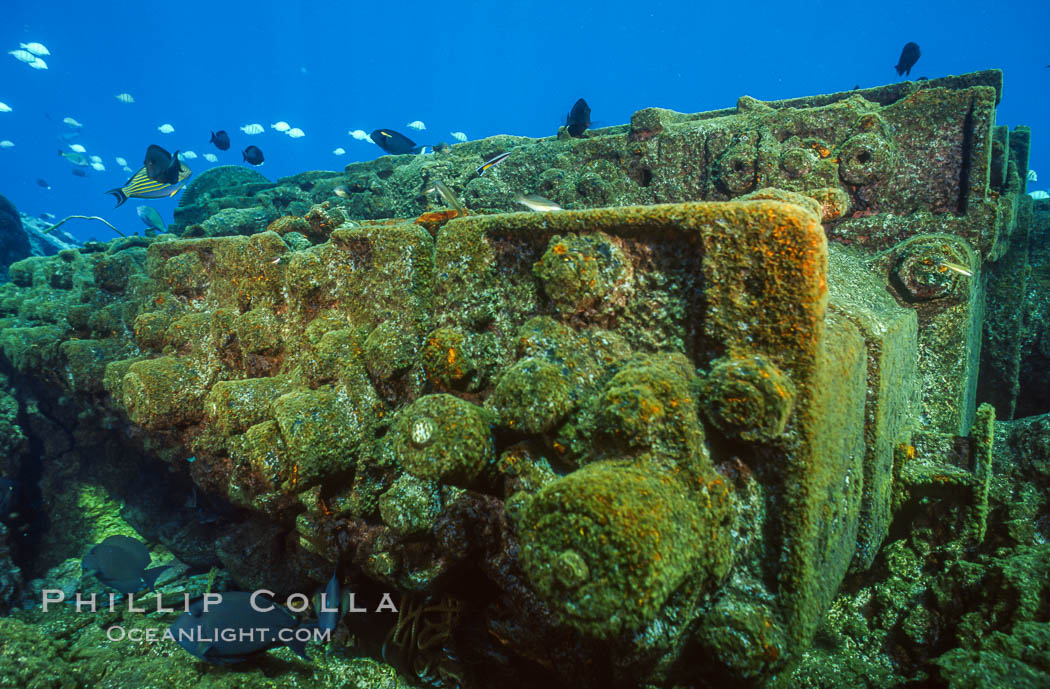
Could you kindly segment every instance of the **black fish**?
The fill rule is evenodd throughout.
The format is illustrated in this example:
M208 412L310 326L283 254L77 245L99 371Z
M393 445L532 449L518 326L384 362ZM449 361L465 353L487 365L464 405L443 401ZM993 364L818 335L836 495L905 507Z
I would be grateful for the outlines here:
M310 660L306 653L305 642L297 639L289 630L299 629L298 621L285 609L275 605L270 599L260 594L255 597L254 607L251 592L223 592L219 603L209 602L208 611L204 611L204 598L199 598L189 604L188 611L180 615L168 629L178 644L193 656L210 663L224 665L245 661L254 655L285 644L303 659ZM235 635L224 630L240 630ZM278 636L283 636L289 640L282 641Z
M219 130L221 131L211 133L210 143L214 144L218 149L224 151L230 149L230 141L229 136L225 130Z
M920 57L920 50L918 45L913 42L908 42L904 47L897 65L895 66L898 76L905 75L910 75L910 71Z
M82 177L86 177L87 175L86 171L80 168L72 168L72 174L76 176Z
M591 123L590 119L591 109L582 97L573 106L566 119L566 125L569 135L577 138L581 137L584 131L589 127Z
M252 165L261 165L264 161L264 154L257 146L251 145L242 151L243 160Z
M50 184L46 181L42 179L38 178L36 181L37 185L45 189L51 189L51 188Z
M370 137L373 142L386 152L395 155L400 154L419 153L423 150L424 146L417 146L411 139L400 133L390 129L377 129L370 134Z
M94 574L98 580L122 593L129 594L136 593L146 586L152 591L158 575L170 566L146 569L151 559L149 551L142 542L126 536L114 535L107 538L92 548L82 561L82 568L85 575Z
M174 184L179 180L180 168L180 163L177 150L173 156L161 147L156 145L150 145L147 150L143 164L145 168L147 176L154 181L166 184Z

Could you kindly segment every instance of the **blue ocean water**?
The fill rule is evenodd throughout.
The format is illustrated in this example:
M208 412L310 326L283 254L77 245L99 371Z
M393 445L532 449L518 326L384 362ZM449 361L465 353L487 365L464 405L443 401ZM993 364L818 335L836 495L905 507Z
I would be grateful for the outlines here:
M690 113L733 106L741 94L769 100L881 85L898 80L893 67L905 42L916 41L923 52L910 77L935 77L990 68L1005 70L1005 88L997 124L1033 126L1032 167L1045 177L1028 189L1050 187L1050 147L1042 131L1050 119L1050 51L1045 46L1050 4L1036 0L999 12L984 2L781 3L609 2L598 4L548 1L441 3L375 3L246 1L153 3L5 0L0 25L0 100L13 109L0 114L0 138L16 145L0 149L0 191L25 213L102 215L128 233L144 228L134 213L138 198L115 210L106 189L121 186L129 176L114 159L120 155L136 170L148 144L217 155L219 164L241 164L241 148L254 143L267 155L260 172L272 179L312 169L340 170L346 163L382 155L378 146L351 138L349 130L397 129L423 144L452 141L450 131L463 131L472 139L503 133L540 137L554 134L576 98L586 97L598 125L623 124L640 107L658 106ZM84 124L77 142L102 159L106 171L73 177L70 164L56 154L67 116ZM32 69L6 53L24 42L42 42L49 50L46 70ZM109 239L108 229L94 222L64 226L78 237ZM234 143L228 152L217 151L208 142L211 130L227 129ZM269 127L282 119L307 134L295 140ZM149 202L169 221L178 198ZM266 132L248 137L239 127L260 123ZM187 163L197 172L213 165L200 157ZM421 133L405 126L417 119L427 124ZM116 100L119 92L133 95L132 105ZM164 135L156 129L167 122L176 131Z

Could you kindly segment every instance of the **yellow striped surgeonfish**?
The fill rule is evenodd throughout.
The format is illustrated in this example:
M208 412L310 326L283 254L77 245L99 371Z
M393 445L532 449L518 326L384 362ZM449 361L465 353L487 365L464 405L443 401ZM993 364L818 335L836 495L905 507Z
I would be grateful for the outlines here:
M188 166L180 162L177 180L174 184L156 181L148 177L145 165L141 168L127 181L123 187L112 189L104 193L115 195L117 199L117 208L131 197L149 199L154 199L174 196L182 187L183 183L189 178L192 173Z

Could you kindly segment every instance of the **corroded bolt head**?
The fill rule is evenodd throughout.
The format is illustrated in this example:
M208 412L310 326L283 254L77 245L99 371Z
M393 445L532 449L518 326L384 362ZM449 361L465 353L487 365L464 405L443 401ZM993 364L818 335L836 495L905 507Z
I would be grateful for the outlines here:
M429 418L423 417L418 419L412 424L411 429L410 437L412 444L418 448L424 448L432 442L436 429L434 422Z
M729 437L738 437L748 441L768 442L783 433L794 408L796 389L789 377L763 355L725 357L714 361L710 372L701 385L700 405L709 421Z
M589 568L581 555L573 550L565 550L558 555L554 565L555 576L560 583L567 588L575 588L584 583L589 577Z
M793 177L799 177L808 173L813 167L816 162L816 157L811 151L800 148L791 148L782 154L780 163L783 170Z
M889 176L896 167L897 161L893 145L883 137L873 132L866 132L850 138L842 145L838 153L840 178L845 182L852 185L866 185Z
M728 191L738 194L747 192L754 188L757 177L757 168L756 151L745 146L739 146L730 150L722 159L719 164L718 178L721 183Z

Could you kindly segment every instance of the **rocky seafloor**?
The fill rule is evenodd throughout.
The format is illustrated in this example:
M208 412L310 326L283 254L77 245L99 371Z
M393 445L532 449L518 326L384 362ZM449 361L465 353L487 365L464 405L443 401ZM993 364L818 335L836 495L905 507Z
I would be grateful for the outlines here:
M62 248L53 256L17 254L0 293L0 474L9 490L0 536L0 687L614 687L1050 687L1050 233L1050 203L1026 196L1029 130L994 125L1003 75L989 72L776 102L742 98L736 108L696 115L646 108L622 126L543 139L503 136L270 181L248 167L213 167L187 184L168 233ZM176 617L145 595L146 612L39 605L43 590L107 594L104 583L81 575L81 559L94 544L118 533L147 542L155 564L172 564L156 584L165 605L207 591L317 592L333 574L367 611L345 615L328 646L311 646L309 662L281 647L232 667L204 664L170 641L108 639L112 629L166 628ZM544 195L565 211L517 212L516 193ZM448 209L428 190L438 180L453 189L467 210ZM482 177L474 168L504 150L512 154ZM398 613L375 610L385 592L398 601Z

